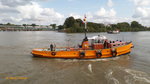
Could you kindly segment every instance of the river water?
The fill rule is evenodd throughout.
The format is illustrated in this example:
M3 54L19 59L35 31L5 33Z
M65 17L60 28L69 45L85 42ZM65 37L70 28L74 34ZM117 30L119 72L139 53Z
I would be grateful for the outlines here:
M99 59L84 60L70 59L59 59L39 58L33 57L30 53L33 48L49 47L49 43L54 43L58 46L74 46L78 44L83 40L84 34L82 33L67 33L69 34L50 31L40 31L34 32L27 31L23 32L0 32L0 84L150 84L150 32L122 32L119 34L96 33L88 33L88 37L90 37L98 34L107 36L107 38L114 40L118 40L116 39L127 41L133 41L133 43L135 47L129 55L127 55L115 58ZM24 80L19 78L24 77ZM10 78L13 77L13 79Z

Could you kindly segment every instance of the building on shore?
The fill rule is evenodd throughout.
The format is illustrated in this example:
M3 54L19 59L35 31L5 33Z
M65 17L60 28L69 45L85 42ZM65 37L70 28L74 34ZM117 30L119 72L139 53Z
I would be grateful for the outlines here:
M0 25L0 31L48 31L52 30L52 26L46 25L38 25L34 26L28 25L25 26L21 25L8 25L2 24L4 25Z

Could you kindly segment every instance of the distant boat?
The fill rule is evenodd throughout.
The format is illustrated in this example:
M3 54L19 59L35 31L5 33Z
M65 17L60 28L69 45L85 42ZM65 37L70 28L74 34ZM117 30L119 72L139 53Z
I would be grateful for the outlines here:
M118 30L112 30L114 31L109 31L106 33L111 34L119 34L121 32Z

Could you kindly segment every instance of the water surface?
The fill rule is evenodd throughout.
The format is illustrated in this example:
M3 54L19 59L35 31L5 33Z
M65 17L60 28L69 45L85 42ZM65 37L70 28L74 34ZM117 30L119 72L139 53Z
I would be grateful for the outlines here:
M115 58L109 59L86 60L68 59L57 59L41 58L37 58L33 57L30 53L33 48L49 47L50 43L56 43L58 47L59 46L74 46L78 44L83 40L84 34L82 33L61 33L50 31L45 31L31 32L27 31L29 32L0 32L0 84L150 84L150 32L122 32L119 34L96 33L89 33L88 36L90 37L98 34L107 36L109 39L116 40L120 39L126 41L130 41L132 40L135 47L129 55L127 55ZM6 77L26 77L29 79L6 79Z

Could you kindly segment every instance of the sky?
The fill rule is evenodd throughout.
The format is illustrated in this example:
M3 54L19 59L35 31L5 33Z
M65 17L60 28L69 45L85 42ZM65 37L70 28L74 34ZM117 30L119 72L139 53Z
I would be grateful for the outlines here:
M57 24L58 25L63 24L66 18L70 16L72 16L77 19L78 18L83 19L86 13L87 21L92 22L108 24L111 24L121 22L126 22L137 21L143 25L146 26L150 26L150 0L0 0L0 23L7 23L9 22L15 24L31 24L33 23L41 25Z

